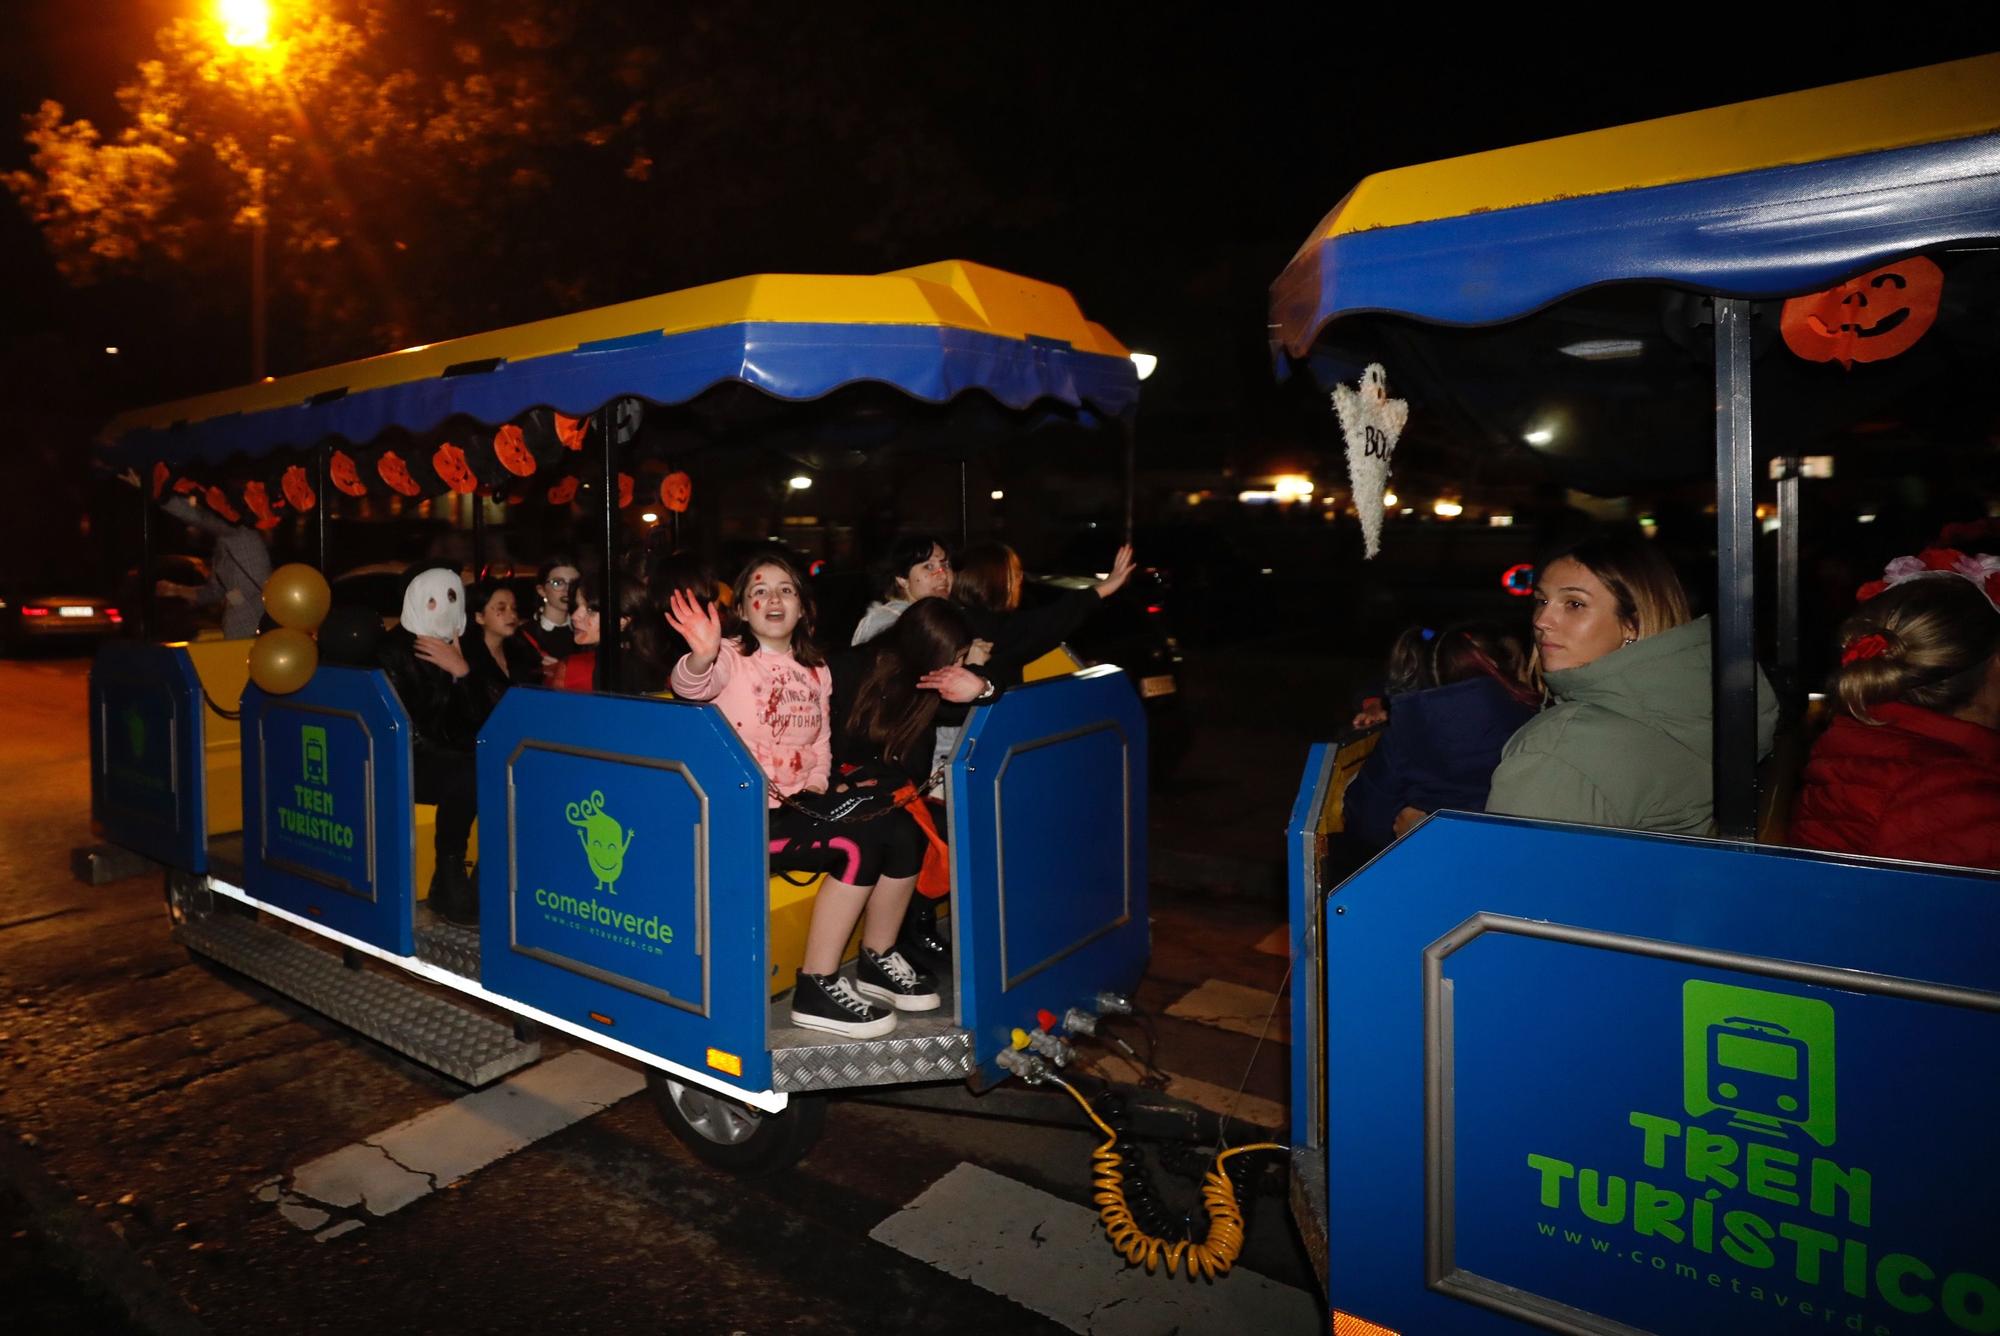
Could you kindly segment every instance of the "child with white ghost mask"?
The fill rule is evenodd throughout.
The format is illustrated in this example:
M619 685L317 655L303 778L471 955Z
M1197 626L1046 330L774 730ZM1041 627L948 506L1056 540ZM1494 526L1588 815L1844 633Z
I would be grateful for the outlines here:
M464 586L457 572L435 567L413 577L404 594L400 624L416 638L415 656L449 673L454 679L465 677L471 670L458 643L467 624Z

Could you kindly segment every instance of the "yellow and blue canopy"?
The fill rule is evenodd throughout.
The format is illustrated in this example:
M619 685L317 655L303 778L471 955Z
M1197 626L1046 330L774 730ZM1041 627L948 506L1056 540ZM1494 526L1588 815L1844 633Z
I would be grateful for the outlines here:
M1379 311L1452 326L1513 321L1586 288L1615 283L1658 283L1719 295L1759 299L1814 291L1928 246L2000 236L2000 55L1993 55L1385 172L1366 178L1324 219L1272 287L1272 339L1280 360L1305 357L1327 325L1347 315Z
M120 415L100 435L100 462L113 469L215 462L338 440L362 446L389 431L424 434L457 417L498 425L538 407L581 418L614 400L631 397L659 404L682 404L723 383L740 383L782 400L812 400L860 382L880 383L932 404L978 390L1014 410L1045 401L1108 417L1126 414L1137 402L1137 377L1126 348L1084 314L1066 289L975 264L947 261L875 276L756 275L397 352Z

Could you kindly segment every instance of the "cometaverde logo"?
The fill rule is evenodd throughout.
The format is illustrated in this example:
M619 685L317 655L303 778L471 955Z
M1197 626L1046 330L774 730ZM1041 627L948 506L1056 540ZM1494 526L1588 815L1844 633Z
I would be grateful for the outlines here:
M142 711L135 707L129 707L123 711L123 720L127 733L130 754L137 760L145 756L148 733L148 727L146 719Z
M1801 1130L1821 1147L1832 1147L1836 1139L1834 1011L1827 1002L1813 998L1690 979L1683 986L1683 1079L1685 1112L1694 1120L1721 1109L1731 1114L1729 1127L1780 1139L1788 1138L1790 1128Z
M585 801L566 804L565 814L568 821L576 827L591 870L597 881L597 888L616 894L616 881L622 876L624 857L637 832L627 828L621 841L620 823L604 813L604 798L601 791L593 791Z

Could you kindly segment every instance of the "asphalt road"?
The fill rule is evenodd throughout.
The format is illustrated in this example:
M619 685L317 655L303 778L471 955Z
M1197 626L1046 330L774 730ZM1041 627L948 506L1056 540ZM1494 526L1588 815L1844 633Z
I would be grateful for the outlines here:
M1250 1203L1249 1245L1236 1273L1213 1285L1129 1272L1088 1221L1088 1153L1097 1138L1074 1131L835 1100L820 1144L798 1168L764 1180L734 1180L699 1163L670 1135L645 1093L625 1098L385 1213L290 1211L279 1189L301 1167L465 1099L468 1091L241 978L194 960L171 940L157 876L90 889L69 879L69 849L89 841L83 661L0 662L9 725L0 741L0 1163L0 1280L15 1307L8 1330L323 1331L1057 1332L1323 1331L1326 1319L1273 1173ZM1267 897L1156 889L1153 963L1138 1000L1157 1019L1156 1061L1180 1095L1266 1121L1282 1117L1289 1052L1282 1026L1258 1040L1285 979L1281 904ZM1180 825L1229 798L1269 828L1273 863L1284 809L1207 765L1155 805ZM1221 840L1210 853L1252 867L1261 844L1249 833ZM1261 780L1283 798L1297 772L1287 744ZM1211 737L1196 757L1280 744L1270 737ZM1161 1170L1161 1195L1179 1209L1197 1202L1195 1183ZM544 1067L570 1046L546 1036Z

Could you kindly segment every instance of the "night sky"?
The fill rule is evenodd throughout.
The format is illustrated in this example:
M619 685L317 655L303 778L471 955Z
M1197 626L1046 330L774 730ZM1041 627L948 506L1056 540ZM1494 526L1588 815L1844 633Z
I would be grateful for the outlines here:
M1288 406L1272 384L1262 336L1265 288L1318 219L1366 172L1976 54L1971 37L1869 23L1864 41L1831 9L1810 36L1734 39L1718 50L1712 12L1672 6L1672 27L1611 33L1638 10L1594 6L1576 20L1473 30L1441 11L1374 7L1155 6L844 8L836 21L820 15L808 41L746 40L723 46L738 67L711 82L749 105L782 96L806 123L775 134L767 109L699 142L643 202L645 246L608 246L592 294L608 301L759 270L874 272L956 255L1063 283L1124 342L1160 354L1163 371L1147 386L1147 429L1183 447L1223 431L1284 435ZM59 383L51 414L84 436L115 408L245 380L243 319L216 320L212 339L145 339L159 295L131 285L67 289L19 208L0 199L11 395ZM6 107L19 116L50 96L112 131L122 122L111 92L152 49L152 31L196 0L129 0L87 10L49 0L17 0L0 64ZM650 37L671 54L685 25L743 23L738 5L578 6L616 16L618 41ZM560 306L526 286L504 310L510 320L556 314ZM817 151L813 119L863 127ZM18 132L0 140L0 171L27 164ZM869 185L886 155L899 186L887 204ZM107 371L100 348L115 341L134 353ZM834 147L866 143L869 161L843 161ZM218 293L248 283L231 271L211 277ZM50 359L68 363L74 376L51 377ZM474 332L424 328L425 339ZM274 356L274 372L303 366ZM274 339L286 313L273 305Z

